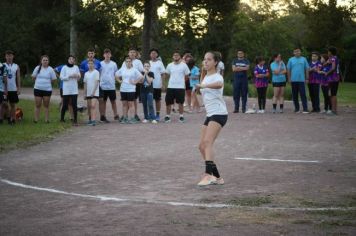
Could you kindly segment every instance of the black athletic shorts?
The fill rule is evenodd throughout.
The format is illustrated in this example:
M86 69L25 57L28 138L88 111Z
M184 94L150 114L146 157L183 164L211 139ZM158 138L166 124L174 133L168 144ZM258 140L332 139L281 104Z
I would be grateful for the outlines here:
M102 90L99 86L99 96L101 99L102 97L104 101L108 101L107 100L109 97L110 101L112 101L116 100L116 90Z
M333 96L337 96L338 87L339 83L338 81L334 82L329 82L330 95Z
M18 96L17 91L8 91L7 99L9 102L10 103L18 103L19 101L19 100Z
M40 89L34 89L34 96L37 97L50 97L52 95L52 91L38 90Z
M286 82L274 82L272 83L273 87L285 87L286 86Z
M168 88L167 90L165 99L166 105L173 105L174 103L175 102L179 104L183 104L185 99L185 89L180 89Z
M0 107L3 102L4 100L4 92L0 91ZM1 117L0 116L0 118L1 118Z
M95 99L99 99L99 97L97 96L87 96L86 99L88 100Z
M162 93L162 89L158 89L154 88L153 92L153 96L154 100L159 101L161 100Z
M120 92L121 97L121 101L135 101L136 97L136 93L134 92Z
M213 121L218 123L222 126L220 127L224 127L227 121L228 117L228 115L214 115L210 117L206 117L206 119L204 123L205 126L208 126L208 123L211 121Z
M189 91L193 90L192 89L190 85L190 80L189 79L185 81L185 90Z
M140 84L136 84L136 86L135 99L140 98L141 90L142 85Z

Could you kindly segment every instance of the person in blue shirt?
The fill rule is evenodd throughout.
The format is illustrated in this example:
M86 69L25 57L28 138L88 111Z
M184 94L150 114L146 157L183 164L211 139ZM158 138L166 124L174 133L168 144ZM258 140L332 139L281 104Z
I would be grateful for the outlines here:
M277 102L279 102L280 109L279 112L283 114L284 104L284 94L286 83L286 74L287 72L285 63L282 60L281 54L278 53L274 55L272 59L272 63L270 65L270 69L272 76L272 83L274 92L273 99L273 113L277 113Z
M239 112L240 101L240 97L241 97L242 103L242 112L245 113L246 111L247 98L248 90L248 81L247 72L249 69L250 64L248 60L246 59L245 58L245 54L243 50L238 50L237 53L237 58L233 60L232 65L232 70L234 74L233 87L233 97L235 106L234 110L234 114Z
M87 59L83 60L81 63L79 68L82 76L83 77L85 73L89 70L88 61L90 60L94 61L94 65L96 70L100 71L101 66L100 61L95 58L95 50L93 48L89 48L87 51Z
M190 80L189 84L191 88L191 92L192 112L196 111L197 112L201 112L200 104L198 98L196 89L196 85L200 83L199 78L200 80L200 71L198 67L196 66L195 65L195 61L192 57L188 62L187 64L189 69L190 69L189 82Z
M309 65L306 58L301 55L301 51L300 47L296 47L293 52L295 57L290 58L287 64L288 77L291 82L292 88L292 93L293 101L295 109L294 112L299 113L300 112L299 95L300 95L302 102L303 110L303 114L308 114L308 107L305 86L305 81L308 81L309 75Z

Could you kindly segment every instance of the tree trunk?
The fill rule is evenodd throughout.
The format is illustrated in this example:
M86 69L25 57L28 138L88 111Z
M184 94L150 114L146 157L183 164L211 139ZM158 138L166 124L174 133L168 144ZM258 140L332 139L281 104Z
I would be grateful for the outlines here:
M77 0L70 0L70 18L71 16L70 25L70 54L72 55L76 55L77 53L77 33L76 28L74 23L74 19L73 19L77 11Z
M144 60L148 60L149 58L149 51L151 47L155 46L155 38L157 34L157 27L158 17L157 13L158 7L160 1L158 0L145 0L144 7L144 20L143 24L142 41L142 59Z

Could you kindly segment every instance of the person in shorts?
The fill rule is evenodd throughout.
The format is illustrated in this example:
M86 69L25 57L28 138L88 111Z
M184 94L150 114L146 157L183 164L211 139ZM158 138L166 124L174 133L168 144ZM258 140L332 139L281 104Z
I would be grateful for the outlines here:
M16 116L15 114L16 110L16 105L19 101L19 97L21 88L21 86L20 67L15 63L13 61L14 57L14 53L10 50L5 51L5 56L6 62L3 64L6 66L7 70L7 90L8 88L7 95L7 99L10 106L10 122L12 125L15 124Z
M215 157L214 158L213 145L221 130L226 124L228 117L228 113L226 104L223 98L223 94L224 80L220 73L217 72L218 63L220 59L218 53L214 52L207 52L204 57L204 68L207 72L201 83L196 85L197 89L200 89L204 102L207 114L207 116L201 130L201 135L199 149L205 163L205 174L197 185L200 186L205 186L215 184L224 184L224 181L219 172L217 166L214 161Z
M277 104L279 101L279 112L283 114L284 106L284 93L286 85L286 74L287 72L285 63L282 60L281 54L277 53L272 58L272 62L270 65L271 74L272 74L273 96L272 102L273 104L273 108L272 112L275 113L277 112Z
M134 102L136 99L136 84L142 82L143 77L141 73L137 69L133 67L132 60L130 57L126 57L125 62L125 66L115 73L115 76L121 85L120 88L120 92L123 109L123 116L119 123L125 124L129 123L133 124L138 122L134 114L130 113L135 113L134 108ZM128 117L131 115L131 118Z
M166 124L167 123L171 122L171 117L170 117L172 105L175 103L177 103L179 107L179 122L184 123L185 119L183 114L184 110L183 106L185 98L185 82L189 77L190 71L188 67L185 62L182 62L180 53L177 49L173 54L173 61L166 67L166 72L169 77L168 86L165 99L166 105L166 115L164 120Z
M87 124L91 126L95 126L96 124L96 107L97 101L99 98L99 85L100 77L99 73L95 68L94 62L92 61L88 61L89 70L84 74L84 98L87 102L88 112L88 122Z

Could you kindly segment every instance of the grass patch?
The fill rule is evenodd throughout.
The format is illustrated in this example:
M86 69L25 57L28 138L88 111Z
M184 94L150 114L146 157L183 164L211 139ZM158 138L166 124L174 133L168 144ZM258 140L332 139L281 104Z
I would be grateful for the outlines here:
M343 105L356 105L356 83L340 83L337 98L338 96L338 102ZM227 96L233 96L233 89L232 82L230 81L225 81L224 90L224 95ZM248 88L248 96L251 97L256 98L257 96L257 92L255 87L253 83L249 83ZM288 100L292 100L292 94L291 87L290 83L287 83L285 90L285 99ZM267 98L270 99L273 97L273 88L271 84L268 87L267 94ZM320 101L321 107L323 104L323 96L321 90L320 91ZM306 86L306 91L308 99L308 101L310 101L308 88Z
M39 122L36 124L33 123L34 107L34 101L26 100L21 100L16 106L21 107L24 113L24 119L13 126L8 125L6 121L0 126L0 153L11 150L17 148L21 148L36 144L40 142L45 141L52 138L59 133L60 133L71 127L71 124L68 122L64 124L59 122L60 114L58 104L52 103L50 106L50 124L44 123L44 115L42 111Z
M251 196L253 197L247 197L235 198L226 202L226 204L234 205L239 206L255 206L255 207L271 203L272 202L270 197L266 196L261 197L255 196Z

